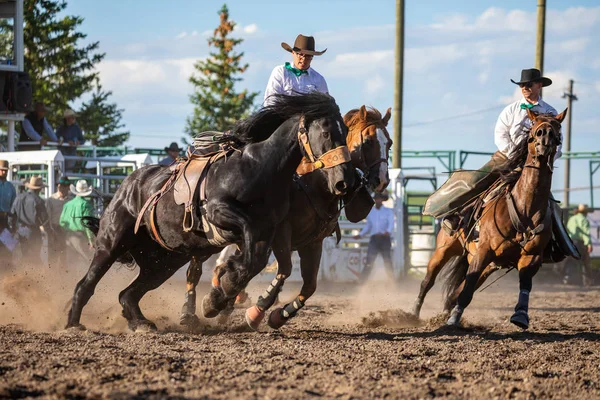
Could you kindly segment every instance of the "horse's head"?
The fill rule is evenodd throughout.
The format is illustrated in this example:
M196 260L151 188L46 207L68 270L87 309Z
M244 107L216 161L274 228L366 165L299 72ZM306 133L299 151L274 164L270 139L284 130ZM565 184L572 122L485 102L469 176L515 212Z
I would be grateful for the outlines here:
M383 117L379 111L373 108L367 109L364 105L359 109L355 109L348 112L344 117L344 122L349 127L348 140L348 147L350 147L353 166L360 169L365 175L370 189L376 192L383 192L389 184L388 165L388 154L392 145L392 141L386 127L391 116L391 108L388 109Z
M561 143L561 124L567 113L567 109L557 116L546 114L536 114L528 109L527 113L532 122L532 126L528 140L528 152L538 166L543 161L551 166L558 147Z
M336 195L344 195L354 184L354 171L350 163L350 155L346 144L347 128L338 110L330 115L323 116L310 120L301 117L299 123L299 137L304 149L304 158L298 170L299 175L303 171L308 172L318 169L322 172L327 182L329 191Z

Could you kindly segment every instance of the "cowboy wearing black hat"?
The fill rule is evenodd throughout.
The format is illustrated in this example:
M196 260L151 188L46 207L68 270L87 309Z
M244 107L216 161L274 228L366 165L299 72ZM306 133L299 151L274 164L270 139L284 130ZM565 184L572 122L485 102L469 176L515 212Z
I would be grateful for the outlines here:
M367 217L367 222L365 226L355 238L358 239L365 235L370 234L370 238L365 265L361 273L360 279L361 283L366 282L371 272L375 260L378 254L382 256L386 270L389 276L393 279L393 265L391 255L391 235L394 229L394 214L393 209L383 206L383 202L387 201L388 197L387 193L375 193L373 197L375 205Z
M268 106L270 103L269 97L274 94L284 94L291 95L299 93L307 93L315 90L324 93L328 93L328 88L325 79L316 71L311 67L311 63L314 56L319 56L326 52L327 49L320 51L315 51L315 39L311 36L306 36L299 34L296 39L293 47L284 42L281 45L283 49L291 53L293 57L293 64L287 62L274 68L269 79L265 92L264 101L264 106Z
M182 150L178 145L176 142L172 142L169 147L164 148L168 155L166 158L162 159L159 163L161 165L166 165L168 166L173 164L179 155Z
M521 88L522 98L506 106L501 113L495 126L494 141L498 149L484 166L476 171L463 171L451 175L449 179L433 194L427 200L422 214L439 218L444 217L442 222L443 228L450 232L454 232L459 227L460 217L454 212L460 208L469 200L480 194L485 190L497 179L498 175L488 173L495 170L508 159L514 156L520 145L527 137L532 126L532 122L527 113L528 108L537 114L546 114L557 115L557 110L541 99L541 89L552 84L550 79L542 76L539 69L522 69L520 81L510 80ZM566 255L577 255L577 251L573 246L564 228L560 230L560 237L556 238L564 245L560 248L569 248L571 253ZM561 146L559 145L556 152L555 159L561 156ZM555 214L554 220L558 221L562 220L560 215ZM553 212L558 213L557 207L552 207Z
M498 150L493 155L490 161L477 171L453 174L443 185L440 189L428 198L423 213L438 218L444 217L443 226L447 229L453 231L457 229L460 217L451 212L460 207L468 200L481 193L486 189L496 180L497 176L489 173L513 156L519 145L526 137L532 125L527 113L528 108L536 113L557 115L557 111L551 106L542 100L540 93L542 87L548 86L553 82L548 78L542 76L538 69L524 69L521 73L521 79L518 81L510 80L521 88L522 98L508 105L501 113L497 121L494 134L494 140ZM561 156L560 145L555 157Z

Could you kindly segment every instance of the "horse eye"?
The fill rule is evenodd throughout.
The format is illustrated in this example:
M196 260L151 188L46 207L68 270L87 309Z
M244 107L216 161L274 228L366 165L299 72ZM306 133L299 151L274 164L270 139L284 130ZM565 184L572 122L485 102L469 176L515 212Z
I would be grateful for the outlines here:
M326 131L323 132L323 136L325 139L329 139L330 137L330 133Z
M542 136L543 132L543 130L539 130L536 132L536 136L538 137Z

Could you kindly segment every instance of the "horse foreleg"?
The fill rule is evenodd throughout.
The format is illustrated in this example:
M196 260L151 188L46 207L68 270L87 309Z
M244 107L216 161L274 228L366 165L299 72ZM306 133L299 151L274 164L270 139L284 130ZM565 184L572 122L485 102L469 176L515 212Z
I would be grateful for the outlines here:
M258 299L255 306L246 309L246 321L251 328L256 330L264 318L266 310L270 308L276 302L286 280L290 276L292 271L291 248L291 238L292 232L291 227L287 221L283 221L278 227L272 244L272 248L278 264L277 275L263 294ZM257 273L261 271L254 271Z
M303 308L307 300L316 292L318 276L322 251L322 240L310 244L298 249L301 262L301 273L303 280L303 285L299 295L292 302L287 304L283 308L278 308L272 311L269 317L268 324L272 329L278 329L286 323L291 318L297 315L298 311Z
M462 252L462 248L460 242L456 236L450 236L442 229L438 235L437 240L438 245L428 264L426 275L421 284L419 294L413 307L413 314L418 318L425 298L430 289L434 286L436 278L445 265L452 260L454 262L459 262L459 260L454 257L460 256Z
M525 255L520 258L518 264L519 278L520 288L518 302L515 308L515 313L510 317L510 322L523 329L528 329L529 323L528 311L529 297L532 286L532 279L539 269L542 263L542 257L537 255Z
M484 269L491 261L494 254L487 245L480 244L479 249L473 258L469 266L466 277L464 281L462 290L458 297L456 306L452 309L451 314L447 322L447 325L455 326L459 324L460 320L465 309L471 302L480 277Z
M180 324L183 325L192 327L197 325L199 321L196 315L196 289L202 274L202 262L198 258L194 256L191 261L186 273L186 289L185 300L180 317Z

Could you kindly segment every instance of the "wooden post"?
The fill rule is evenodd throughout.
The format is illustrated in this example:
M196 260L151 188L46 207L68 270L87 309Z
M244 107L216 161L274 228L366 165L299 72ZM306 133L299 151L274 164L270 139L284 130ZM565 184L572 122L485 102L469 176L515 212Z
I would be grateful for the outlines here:
M394 168L401 168L402 164L402 129L403 85L403 66L404 44L404 0L396 0L396 38L395 61L395 97L393 111L394 122L393 143L393 152L392 159Z

